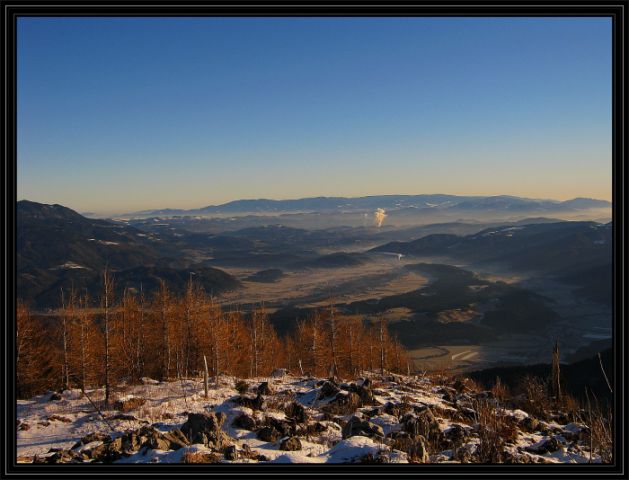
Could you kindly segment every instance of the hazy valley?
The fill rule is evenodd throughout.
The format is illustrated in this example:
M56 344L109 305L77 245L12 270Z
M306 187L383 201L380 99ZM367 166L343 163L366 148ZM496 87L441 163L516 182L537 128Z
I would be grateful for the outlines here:
M191 276L224 307L246 310L263 303L270 313L270 321L281 335L294 331L297 321L316 309L333 305L343 313L362 315L368 322L385 315L389 329L409 349L418 369L449 367L472 369L495 365L535 363L546 359L555 339L560 338L566 356L596 340L611 338L611 206L600 201L581 199L565 202L540 201L510 197L462 197L434 195L416 196L365 197L360 199L309 199L290 201L244 201L192 211L153 211L112 219L89 219L69 209L23 201L18 203L18 294L43 313L58 308L60 287L81 286L97 298L104 266L114 270L117 290L154 292L163 278L175 292L182 292Z

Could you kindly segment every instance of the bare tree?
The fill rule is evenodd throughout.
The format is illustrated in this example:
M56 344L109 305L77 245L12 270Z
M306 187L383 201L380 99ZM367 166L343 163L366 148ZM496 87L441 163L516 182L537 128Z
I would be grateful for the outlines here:
M330 305L329 320L328 318L329 334L329 344L331 356L332 363L331 370L331 376L334 377L338 376L339 371L338 367L337 356L338 328L338 324L335 316L335 312L334 308Z
M383 376L384 374L386 362L386 348L387 332L386 323L383 315L380 315L379 320L379 329L380 351L380 371Z
M171 361L170 325L169 311L170 307L170 293L166 284L163 280L160 280L160 286L157 295L157 305L159 316L159 320L161 331L162 361L161 365L160 380L165 380L169 377Z
M101 304L104 311L104 331L105 349L104 353L105 381L105 405L109 406L111 393L111 360L110 343L111 337L110 326L110 321L111 309L113 305L114 293L113 294L114 284L113 277L109 271L108 267L106 267L103 274L103 288L101 300Z
M560 358L559 345L557 340L553 349L552 359L551 380L551 390L554 396L556 404L561 404L562 395L560 381L560 367L559 360Z

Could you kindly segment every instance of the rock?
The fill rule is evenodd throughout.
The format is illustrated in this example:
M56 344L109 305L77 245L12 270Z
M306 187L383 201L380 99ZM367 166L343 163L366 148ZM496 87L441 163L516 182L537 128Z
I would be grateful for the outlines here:
M270 387L268 382L262 382L257 388L257 394L260 395L270 395L273 393Z
M109 435L98 432L93 432L81 438L72 448L72 450L79 448L84 445L98 441L107 442L111 441L111 437Z
M525 448L526 451L537 454L542 454L550 452L554 452L558 450L562 447L561 442L555 437L551 437L539 443L536 445L532 445Z
M357 394L360 398L362 405L372 405L376 403L374 396L370 388L364 386L360 386L357 390Z
M329 381L325 381L321 387L319 397L322 398L326 398L336 396L340 392L340 388L333 382Z
M110 417L107 418L111 419L118 420L123 420L136 421L137 419L134 415L122 413L118 413ZM164 415L163 418L167 418Z
M368 418L370 418L378 415L381 413L381 409L376 407L369 410L363 411L363 415Z
M503 463L508 464L528 464L533 462L530 456L521 454L513 453L505 450L504 455Z
M52 415L48 417L49 422L50 421L58 421L66 423L72 423L72 420L66 417L65 417L58 415Z
M325 409L334 413L344 412L345 413L350 413L362 405L360 398L357 393L352 392L346 393L339 392L325 407Z
M570 423L570 419L569 415L563 412L560 412L555 415L552 416L552 420L560 424L566 424Z
M29 430L30 429L30 425L28 423L24 422L23 422L19 424L18 430L25 431Z
M253 410L258 410L263 411L267 409L266 403L262 395L259 394L254 398L244 396L238 397L235 401L239 404Z
M222 431L221 427L226 420L226 416L223 412L217 413L190 413L187 420L180 430L187 436L191 443L201 443L217 450L221 450L231 444L230 438Z
M53 392L49 398L48 401L57 401L62 400L62 396L58 393L57 392Z
M402 418L403 429L411 435L416 436L420 435L426 438L433 438L441 434L441 430L437 421L434 415L430 409L428 407L419 413L407 414Z
M122 448L124 453L130 454L140 449L142 445L147 439L139 436L136 432L131 432L123 436L122 441Z
M482 391L477 393L473 396L477 399L494 399L495 397L495 395L490 391Z
M475 421L477 417L477 413L473 408L467 407L462 407L458 409L459 416L464 419L472 421Z
M50 464L73 463L77 463L82 460L81 457L74 452L65 450L59 450L52 455L47 457L46 463Z
M384 437L384 433L382 427L366 420L362 420L356 416L353 416L342 429L342 435L344 439L354 436L379 437Z
M116 400L113 405L114 410L115 409L123 412L127 412L138 408L145 404L146 400L144 398L131 396L132 397L128 397Z
M282 437L281 433L278 430L271 426L267 426L260 429L257 433L257 437L261 440L268 442L274 442L278 440Z
M285 411L286 415L294 420L299 423L304 423L308 421L308 415L304 407L300 404L296 402L292 402L286 407Z
M190 445L190 443L185 434L179 429L174 429L170 431L163 434L163 438L169 443L169 450L177 450L180 448Z
M289 436L294 434L296 425L295 423L288 420L273 418L275 417L267 417L266 421L268 425L273 427L283 436Z
M444 386L440 386L435 392L443 396L442 397L442 398L447 401L451 403L455 403L456 401L456 390L452 388Z
M271 374L271 377L276 378L280 378L285 376L288 374L288 370L284 368L277 368L279 369L275 369Z
M246 430L251 431L255 430L256 426L256 422L254 418L244 413L234 419L232 423L234 427Z
M474 457L472 450L470 445L466 445L461 448L457 448L454 452L453 459L458 461L461 463L471 463Z
M245 394L249 389L249 386L247 382L243 380L238 380L235 384L235 388L241 396Z
M288 437L282 440L282 441L280 445L280 450L291 451L297 451L302 449L302 446L300 441L298 437Z
M395 437L393 445L395 449L400 450L406 453L410 463L428 463L429 457L427 443L424 437L422 436L409 437L405 432L396 432L397 434Z
M459 393L464 393L465 391L469 391L469 388L468 388L465 380L459 378L452 385L455 390Z
M527 432L533 432L540 429L541 426L539 421L533 417L529 416L522 419L518 424L521 429Z
M239 456L238 453L237 449L235 445L231 445L227 447L226 447L224 451L224 456L226 460L228 460L232 461L237 460Z
M159 381L152 379L148 377L143 377L139 380L145 385L156 385L160 383Z
M444 431L444 439L447 446L455 449L462 445L469 437L464 427L458 424L452 424L448 429Z
M245 443L241 445L242 451L241 449L240 455L241 457L249 459L255 459L257 455L257 453L252 450L248 444Z

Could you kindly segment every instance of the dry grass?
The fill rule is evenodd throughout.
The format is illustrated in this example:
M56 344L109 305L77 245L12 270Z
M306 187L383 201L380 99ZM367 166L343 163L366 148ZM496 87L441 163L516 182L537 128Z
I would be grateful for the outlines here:
M494 384L491 389L491 391L495 397L497 399L503 402L510 398L511 394L507 385L506 385L501 381L500 377L496 377L496 380Z
M494 402L486 399L476 399L473 403L473 407L476 413L476 425L478 432L480 442L477 449L476 454L478 462L483 463L502 463L504 460L504 448L505 440L512 441L517 437L517 428L507 420L505 416L501 415Z
M585 409L581 409L577 417L578 421L588 426L590 430L588 434L591 452L600 455L602 463L612 463L613 459L613 413L610 407L602 408L594 398L593 402L588 396L587 404Z
M527 375L520 382L518 390L523 393L524 397L523 405L521 405L522 409L540 418L548 419L549 410L551 406L551 402L547 383L539 378L534 376Z

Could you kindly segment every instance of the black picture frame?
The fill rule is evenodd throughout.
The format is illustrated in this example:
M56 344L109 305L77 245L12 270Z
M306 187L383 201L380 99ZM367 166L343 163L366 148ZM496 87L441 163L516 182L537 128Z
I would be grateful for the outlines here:
M555 475L565 477L610 477L627 478L626 461L626 339L626 262L625 214L627 102L626 91L627 1L614 0L600 3L579 1L533 2L461 2L445 1L429 4L416 3L341 5L326 4L270 5L235 3L228 5L212 5L196 2L176 3L160 2L127 4L108 2L86 4L74 1L62 2L2 2L3 46L2 50L4 126L3 130L4 160L3 256L4 286L4 301L2 387L2 475L9 477L28 475L53 477L126 475L149 476L245 475L258 476L320 476L334 474L354 476L429 476L441 477L522 476ZM210 465L43 465L16 463L16 436L14 351L15 285L16 264L15 249L16 167L16 19L21 16L342 16L601 16L611 17L613 22L613 187L614 273L613 336L615 360L614 378L615 444L614 464L608 465L477 465L262 465L256 464Z

